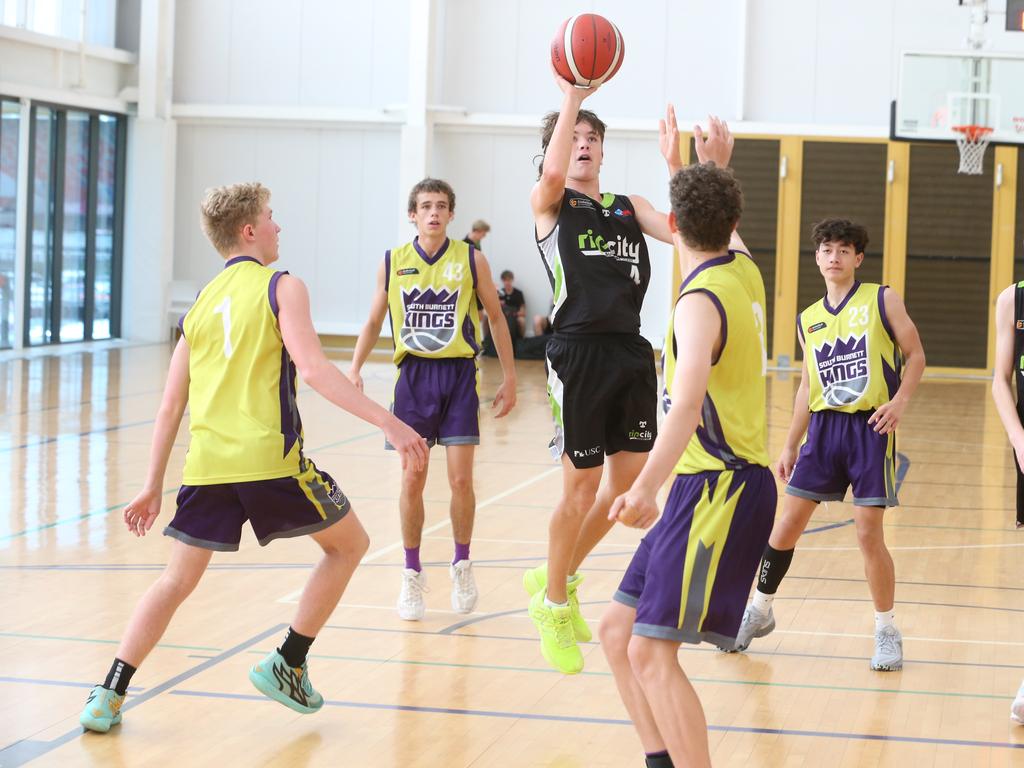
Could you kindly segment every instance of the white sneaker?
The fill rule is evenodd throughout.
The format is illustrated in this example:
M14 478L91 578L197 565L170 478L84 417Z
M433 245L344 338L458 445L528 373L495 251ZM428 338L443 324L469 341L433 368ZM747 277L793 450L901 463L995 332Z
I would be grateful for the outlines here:
M877 671L898 671L902 669L903 659L902 636L898 629L894 626L888 626L876 631L875 638L875 652L871 660L871 669Z
M1022 682L1011 708L1011 719L1016 722L1024 724L1024 682Z
M450 566L450 575L453 581L451 600L453 609L460 613L470 613L474 608L478 599L478 592L472 570L472 563L468 560L461 560Z
M426 585L425 573L416 571L412 569L404 568L402 572L402 584L397 606L399 617L404 620L411 621L418 621L423 618L425 611L423 592L429 591Z

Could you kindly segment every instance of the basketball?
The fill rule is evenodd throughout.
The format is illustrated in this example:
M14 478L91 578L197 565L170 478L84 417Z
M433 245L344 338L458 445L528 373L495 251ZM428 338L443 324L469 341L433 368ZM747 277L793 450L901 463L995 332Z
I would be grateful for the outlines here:
M569 82L581 87L597 86L611 79L621 66L624 55L624 43L618 28L607 19L597 14L586 13L572 16L561 25L552 43L551 52L553 65L560 76Z

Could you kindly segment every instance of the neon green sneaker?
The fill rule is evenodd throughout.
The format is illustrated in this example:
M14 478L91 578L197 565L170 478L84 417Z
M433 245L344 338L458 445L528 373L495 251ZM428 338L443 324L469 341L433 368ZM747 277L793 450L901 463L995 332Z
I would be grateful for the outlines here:
M564 674L576 674L583 670L583 658L573 633L571 611L569 606L560 607L556 606L552 607L545 605L545 590L535 592L530 602L529 613L541 637L541 650L546 661L554 668Z
M91 691L79 718L79 722L85 729L102 733L108 732L112 726L120 724L122 720L121 710L125 697L98 684Z
M306 663L297 668L290 667L276 649L251 668L249 674L249 679L261 693L299 713L307 714L316 712L323 706L323 696L313 688L308 676L308 667Z
M582 615L577 594L577 590L584 577L580 574L576 574L567 584L567 593L569 605L572 611L572 622L574 634L577 642L590 642L593 634ZM539 591L545 591L547 584L547 563L526 571L523 577L523 586L531 596Z

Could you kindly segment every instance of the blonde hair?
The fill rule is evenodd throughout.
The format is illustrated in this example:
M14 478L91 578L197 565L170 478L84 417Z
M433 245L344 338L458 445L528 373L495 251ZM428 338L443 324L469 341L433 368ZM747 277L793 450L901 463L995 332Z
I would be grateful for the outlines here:
M270 199L270 190L258 182L249 182L207 189L200 205L202 230L216 250L223 256L227 256L236 246L240 238L241 229L247 224L254 225L264 206Z
M485 220L479 219L474 221L471 227L471 231L478 231L489 232L491 228L489 224Z

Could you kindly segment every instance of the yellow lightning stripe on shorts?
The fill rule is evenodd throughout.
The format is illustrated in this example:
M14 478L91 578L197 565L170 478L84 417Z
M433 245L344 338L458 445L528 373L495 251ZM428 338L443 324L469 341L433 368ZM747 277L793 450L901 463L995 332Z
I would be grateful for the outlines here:
M699 632L706 615L718 567L737 505L743 492L744 483L729 497L734 474L730 469L720 473L713 494L706 481L699 500L695 506L687 545L679 612L678 629ZM707 560L709 555L710 559L706 572L695 573L699 565Z

